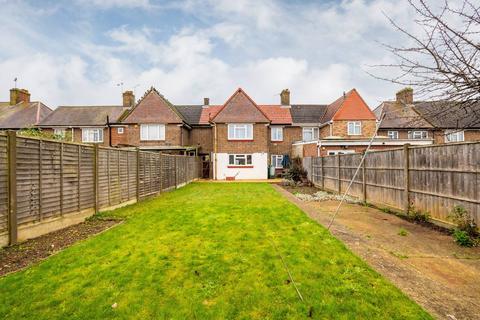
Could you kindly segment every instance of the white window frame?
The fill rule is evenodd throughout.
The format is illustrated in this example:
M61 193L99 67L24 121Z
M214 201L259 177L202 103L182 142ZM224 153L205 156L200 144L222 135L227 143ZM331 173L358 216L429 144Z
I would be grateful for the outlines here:
M243 166L252 166L253 164L252 154L228 154L228 166L242 167ZM241 161L242 161L243 159L245 163L243 164L238 163ZM233 163L232 161L233 159Z
M394 130L390 130L392 131L388 131L388 135L389 139L399 139L399 132Z
M461 142L465 141L464 132L463 130L446 130L445 133L445 141L446 143L455 142Z
M283 167L282 163L283 161L283 155L271 155L271 165L272 165L277 169L282 169Z
M414 140L421 140L428 139L428 131L424 130L411 130L413 131L408 131L408 138Z
M271 141L283 141L283 127L279 126L271 126Z
M362 134L362 125L361 121L351 121L347 123L347 131L348 135L353 135L357 136Z
M91 143L102 143L103 141L103 128L82 128L82 142Z
M163 124L141 124L140 127L140 140L143 141L165 141L165 125Z
M117 134L124 134L124 127L117 127Z
M253 124L249 123L235 123L231 124L228 124L228 140L253 140Z
M63 140L66 136L66 132L67 128L54 128L53 131L54 136L57 136L62 138Z
M319 128L317 127L303 127L302 130L302 141L313 141L318 140L319 136ZM305 135L308 134L312 136L312 139L306 139Z

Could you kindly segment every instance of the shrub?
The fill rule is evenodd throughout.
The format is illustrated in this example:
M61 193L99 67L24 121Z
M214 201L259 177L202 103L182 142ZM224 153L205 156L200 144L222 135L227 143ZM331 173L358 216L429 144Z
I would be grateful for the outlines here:
M286 178L293 181L297 183L299 182L306 181L307 179L307 173L303 166L301 158L297 157L292 159L292 162L289 169L288 170L285 175L285 179Z
M401 228L398 233L398 235L403 236L407 236L408 234L408 233L405 229Z
M430 214L427 212L423 212L417 209L412 205L409 207L408 214L408 215L413 221L418 222L428 222L430 219Z
M67 130L65 133L65 137L44 131L40 128L35 128L31 127L29 128L25 128L18 131L18 135L20 136L29 137L34 137L47 139L58 140L67 141L71 141L72 136L70 131Z
M452 221L456 224L456 228L454 229L453 236L456 243L462 246L470 247L476 245L479 241L479 231L475 221L465 209L464 207L460 206L455 206L451 212L448 217Z

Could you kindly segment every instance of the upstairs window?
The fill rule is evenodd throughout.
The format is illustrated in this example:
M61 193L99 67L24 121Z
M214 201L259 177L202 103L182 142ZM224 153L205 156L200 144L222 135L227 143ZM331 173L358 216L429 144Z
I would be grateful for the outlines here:
M445 142L463 142L464 140L464 131L448 130L445 133Z
M302 130L303 141L311 141L318 140L319 134L319 128L317 127L304 127Z
M99 143L103 142L103 128L82 128L82 142L93 143Z
M271 141L283 141L283 127L279 127L273 126L271 128Z
M228 124L228 140L253 140L253 124Z
M122 127L118 127L117 130L118 135L119 134L123 134L124 132L124 128Z
M388 137L391 139L399 139L399 132L397 131L388 131Z
M248 166L252 165L252 155L250 154L229 154L229 165L232 166Z
M409 131L408 134L408 138L411 139L419 140L422 139L427 139L428 137L428 132L423 130L418 130L416 131Z
M353 122L348 122L348 135L360 135L362 134L361 129L361 122L359 121L351 121Z
M161 124L141 124L140 127L141 127L140 136L140 140L145 141L160 141L165 140L165 125Z

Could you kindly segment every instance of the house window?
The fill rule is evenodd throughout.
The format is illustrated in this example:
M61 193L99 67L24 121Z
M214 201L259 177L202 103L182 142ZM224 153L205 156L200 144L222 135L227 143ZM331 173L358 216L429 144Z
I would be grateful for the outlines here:
M448 130L445 133L445 142L460 142L464 141L464 131Z
M283 141L283 127L278 127L272 126L271 129L271 141Z
M82 128L82 142L96 143L103 142L103 128Z
M398 131L388 131L388 137L391 139L399 139L399 135Z
M119 134L123 134L124 132L124 128L122 127L118 127L117 130L118 135Z
M310 141L317 140L319 136L319 128L317 127L304 127L302 130L303 141Z
M283 155L272 155L271 158L271 164L276 168L283 168L282 161L283 163Z
M141 124L140 136L140 140L145 141L154 141L165 140L165 125L161 124Z
M348 135L361 135L361 122L359 121L351 121L353 122L348 122Z
M408 134L408 138L411 139L427 139L428 137L428 133L429 132L421 130L423 131L409 131Z
M54 136L60 138L65 138L66 134L66 129L64 128L54 128Z
M253 140L253 124L228 124L228 140Z
M339 155L355 153L355 151L353 150L332 150L328 151L328 153L329 157L331 155Z
M230 154L229 157L229 165L232 166L247 166L252 165L252 155L250 154Z

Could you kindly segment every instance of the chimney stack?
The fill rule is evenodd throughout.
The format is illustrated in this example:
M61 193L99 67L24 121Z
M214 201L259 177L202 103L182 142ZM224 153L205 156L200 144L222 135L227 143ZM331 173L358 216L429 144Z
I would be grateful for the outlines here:
M10 105L15 105L22 102L25 103L30 103L30 93L25 89L13 88L11 89L10 90Z
M285 107L290 107L290 93L289 89L283 89L280 95L281 99L281 105Z
M209 106L209 98L205 97L207 98L204 98L203 107L206 108Z
M413 104L413 89L409 87L408 87L401 90L396 93L396 101L397 103L408 104Z
M125 91L123 94L123 107L130 108L134 106L135 102L135 97L132 90L131 92L129 89L129 91Z

